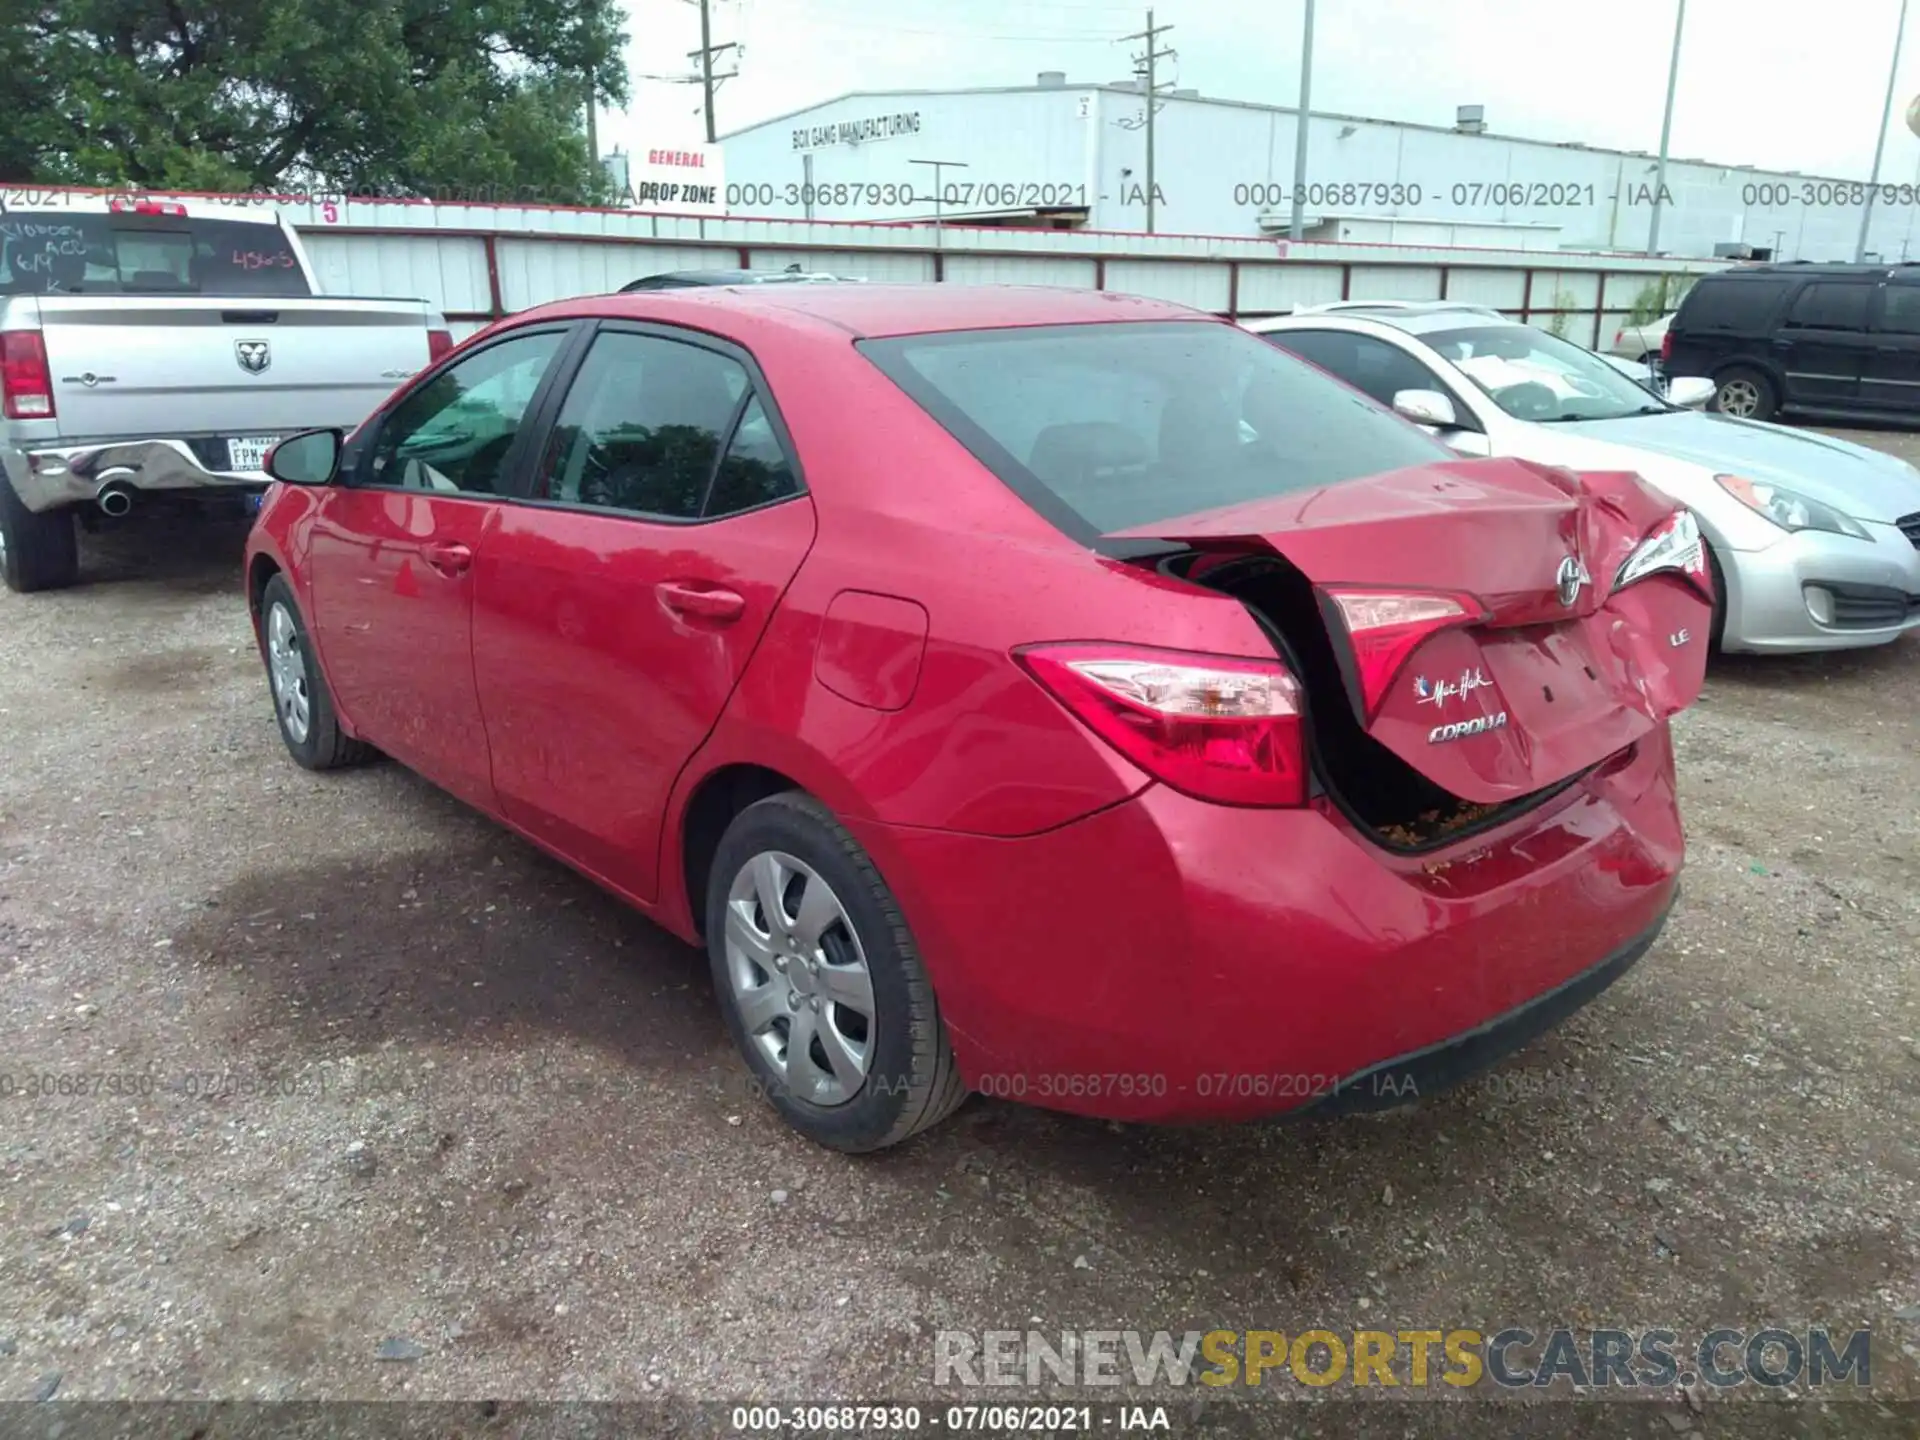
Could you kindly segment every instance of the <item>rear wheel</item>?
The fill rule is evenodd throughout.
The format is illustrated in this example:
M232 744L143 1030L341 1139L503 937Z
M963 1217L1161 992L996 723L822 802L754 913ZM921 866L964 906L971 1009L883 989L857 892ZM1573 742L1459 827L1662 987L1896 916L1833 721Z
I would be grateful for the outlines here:
M0 476L0 573L9 589L22 593L72 586L79 578L78 546L73 514L64 509L39 514L27 509L10 483Z
M1724 371L1715 377L1717 387L1711 406L1714 411L1736 417L1762 421L1770 419L1777 409L1777 397L1772 382L1762 373L1747 367L1735 367Z
M895 1144L947 1117L966 1097L925 968L893 895L858 841L817 801L795 791L756 802L735 818L719 844L707 889L707 940L714 981L729 1032L769 1099L790 1125L819 1144L847 1152L873 1151Z
M289 585L277 574L268 581L261 596L261 624L264 654L278 727L290 755L302 767L318 771L360 763L372 756L371 748L347 736L339 726L328 688L319 667Z

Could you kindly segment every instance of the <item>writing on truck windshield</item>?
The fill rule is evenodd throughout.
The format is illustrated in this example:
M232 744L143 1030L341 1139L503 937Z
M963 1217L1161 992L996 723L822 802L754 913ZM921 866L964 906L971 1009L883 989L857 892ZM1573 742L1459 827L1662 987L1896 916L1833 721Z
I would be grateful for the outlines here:
M113 295L305 296L312 293L286 235L276 226L201 218L16 213L0 215L0 295Z
M1201 321L1086 324L931 334L863 342L860 349L1014 491L1051 521L1079 539L1454 457L1445 447L1360 394L1236 326Z

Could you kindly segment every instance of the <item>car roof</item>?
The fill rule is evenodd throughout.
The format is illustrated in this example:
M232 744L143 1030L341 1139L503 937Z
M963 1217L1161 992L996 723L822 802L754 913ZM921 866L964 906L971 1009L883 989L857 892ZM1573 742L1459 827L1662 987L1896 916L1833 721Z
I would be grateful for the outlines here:
M880 284L749 285L650 289L562 301L514 316L516 321L545 316L651 319L697 326L709 324L719 310L732 318L791 327L825 325L862 339L964 330L1077 324L1153 321L1220 322L1216 316L1172 303L1106 291L1036 286L884 283Z
M1451 306L1443 308L1402 309L1388 308L1366 311L1351 308L1338 311L1311 312L1251 322L1248 328L1263 332L1282 330L1335 327L1364 331L1371 326L1383 326L1414 335L1421 335L1464 328L1525 327L1521 321L1490 315L1481 307Z
M733 270L691 270L663 272L638 278L622 288L649 286L724 286L728 285L833 281L841 278L812 272Z
M1695 285L1711 281L1745 280L1756 278L1831 278L1840 277L1920 279L1920 262L1862 264L1850 262L1823 262L1797 260L1793 261L1742 264L1699 277Z
M1451 312L1478 314L1493 318L1506 318L1502 313L1490 307L1442 300L1419 301L1397 300L1344 300L1317 305L1297 306L1292 313L1296 315L1389 313L1412 314Z

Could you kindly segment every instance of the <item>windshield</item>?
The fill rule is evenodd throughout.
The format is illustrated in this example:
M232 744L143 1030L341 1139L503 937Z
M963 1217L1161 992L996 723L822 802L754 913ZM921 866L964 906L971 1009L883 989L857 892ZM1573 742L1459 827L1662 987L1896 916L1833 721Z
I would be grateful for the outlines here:
M311 292L286 235L276 225L180 216L157 217L25 212L0 216L0 294L103 294L249 296L305 296Z
M1506 413L1518 419L1548 423L1613 419L1636 414L1663 413L1673 408L1591 352L1528 325L1504 324L1450 330L1421 335L1420 339L1458 367Z
M862 343L861 350L1036 510L1079 539L1367 475L1458 458L1444 446L1355 391L1236 326L1219 323L1158 322L1069 325L920 335Z

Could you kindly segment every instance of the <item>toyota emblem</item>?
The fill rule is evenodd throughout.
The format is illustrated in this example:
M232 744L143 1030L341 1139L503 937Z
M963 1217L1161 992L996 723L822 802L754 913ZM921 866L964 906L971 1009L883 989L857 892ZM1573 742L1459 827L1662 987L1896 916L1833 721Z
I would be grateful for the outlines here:
M1581 591L1590 581L1590 575L1578 555L1569 555L1561 562L1556 575L1556 588L1559 601L1565 607L1572 608L1577 602Z

